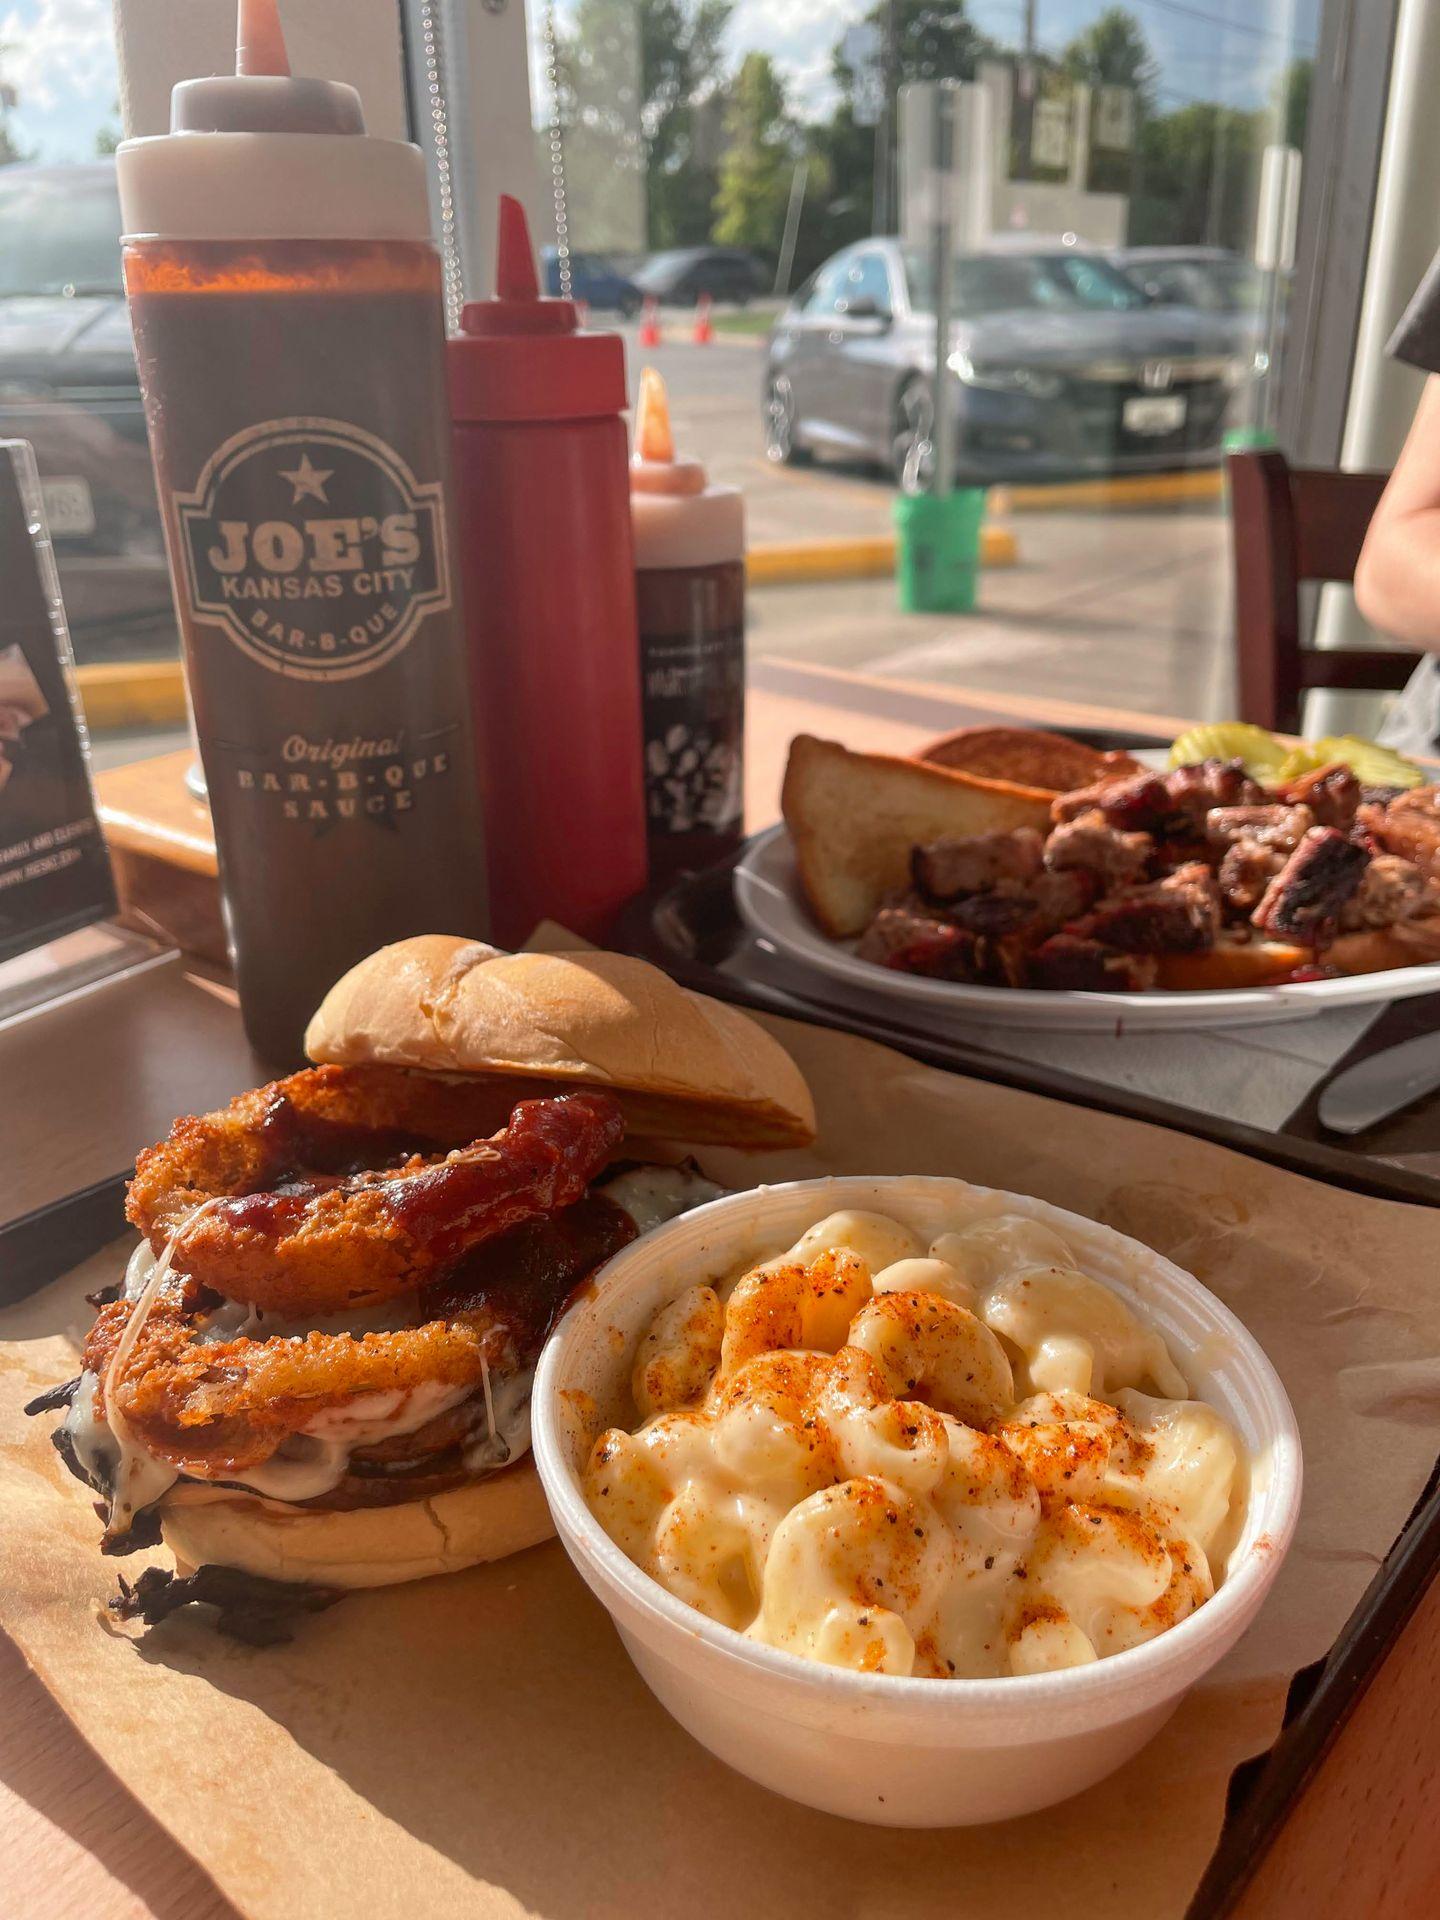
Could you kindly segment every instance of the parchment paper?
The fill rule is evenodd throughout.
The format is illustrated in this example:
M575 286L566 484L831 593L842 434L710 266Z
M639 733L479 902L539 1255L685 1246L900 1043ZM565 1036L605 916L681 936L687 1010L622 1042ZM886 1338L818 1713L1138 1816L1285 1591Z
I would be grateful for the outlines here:
M1275 1737L1291 1673L1325 1653L1423 1488L1440 1432L1440 1293L1433 1280L1440 1217L1428 1210L1349 1195L1162 1130L939 1073L859 1039L775 1020L814 1088L823 1129L818 1150L754 1157L704 1150L705 1165L734 1184L832 1171L946 1173L1037 1194L1137 1235L1190 1268L1243 1316L1271 1354L1297 1407L1306 1453L1306 1499L1298 1542L1256 1627L1140 1757L1083 1797L1041 1815L987 1829L921 1834L856 1827L771 1796L717 1764L671 1722L633 1672L606 1618L553 1544L485 1570L355 1598L303 1624L294 1645L257 1652L221 1640L202 1621L176 1618L142 1638L101 1623L117 1569L95 1553L96 1520L48 1445L49 1420L23 1421L20 1402L73 1370L72 1334L89 1320L80 1293L119 1272L120 1248L0 1318L0 1618L85 1737L246 1914L270 1920L413 1920L418 1916L731 1920L731 1916L966 1916L1042 1911L1052 1920L1159 1920L1182 1914L1219 1832L1230 1771Z

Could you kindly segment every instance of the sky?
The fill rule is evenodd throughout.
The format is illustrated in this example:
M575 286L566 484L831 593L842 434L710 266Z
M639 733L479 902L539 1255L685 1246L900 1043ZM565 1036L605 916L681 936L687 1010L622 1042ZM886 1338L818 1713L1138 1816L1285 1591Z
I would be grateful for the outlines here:
M0 84L13 89L18 101L9 118L13 135L24 148L49 161L92 156L99 127L114 123L117 88L110 0L0 0ZM1144 27L1161 71L1161 108L1195 98L1220 99L1239 107L1260 104L1290 54L1312 50L1321 0L1125 0ZM754 50L774 55L785 75L794 108L803 119L823 115L834 96L829 77L831 49L849 25L863 16L872 0L736 0L728 41L735 60ZM1036 0L1037 38L1042 49L1057 50L1103 10L1109 0ZM968 17L997 40L1019 40L1023 0L968 0ZM561 0L560 15L573 11L574 0ZM540 9L531 0L532 36Z

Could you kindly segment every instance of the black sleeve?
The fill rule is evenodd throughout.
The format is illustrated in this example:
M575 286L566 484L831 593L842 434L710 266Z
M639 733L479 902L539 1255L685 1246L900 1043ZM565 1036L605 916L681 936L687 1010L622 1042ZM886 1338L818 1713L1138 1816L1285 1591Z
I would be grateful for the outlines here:
M1427 372L1440 373L1440 254L1436 255L1387 346L1390 355Z

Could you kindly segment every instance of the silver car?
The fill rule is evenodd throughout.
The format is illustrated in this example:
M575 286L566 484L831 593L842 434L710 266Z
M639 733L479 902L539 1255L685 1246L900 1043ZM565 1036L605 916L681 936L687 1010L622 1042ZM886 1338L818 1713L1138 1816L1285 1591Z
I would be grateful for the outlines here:
M1238 351L1234 329L1224 318L1187 307L1151 304L1135 284L1099 254L1074 244L1004 240L955 260L950 347L944 391L956 412L957 484L1059 479L1214 464L1239 390L1257 376L1253 355ZM798 291L768 341L763 402L766 455L780 464L822 451L886 465L902 488L915 491L930 478L935 360L932 276L927 257L888 238L856 243L827 262Z

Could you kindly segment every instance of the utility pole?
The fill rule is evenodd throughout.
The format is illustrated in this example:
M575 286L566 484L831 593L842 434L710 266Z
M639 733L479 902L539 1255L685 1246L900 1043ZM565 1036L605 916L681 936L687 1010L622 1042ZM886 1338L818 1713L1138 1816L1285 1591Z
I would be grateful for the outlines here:
M899 44L898 0L887 0L882 60L882 100L877 124L872 201L872 230L877 234L888 234L899 230L898 187L897 183Z

